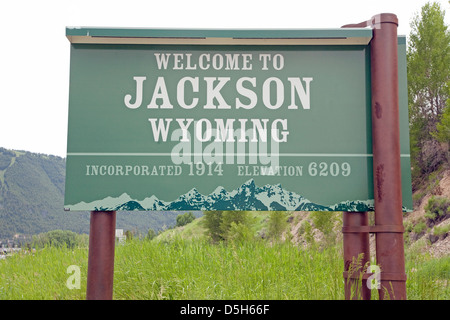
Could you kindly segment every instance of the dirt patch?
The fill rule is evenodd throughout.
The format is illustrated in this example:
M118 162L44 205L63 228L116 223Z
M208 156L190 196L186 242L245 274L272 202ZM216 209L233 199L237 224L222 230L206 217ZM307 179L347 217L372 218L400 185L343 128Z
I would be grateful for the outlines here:
M437 257L441 257L448 256L450 253L450 236L448 236L442 240L439 240L432 245L429 246L428 251L431 255Z
M424 233L419 236L412 233L410 234L411 238L411 242L417 242L416 244L410 243L410 245L416 246L420 246L423 253L428 253L436 257L440 257L450 255L450 235L445 235L437 237L433 234L436 227L442 227L450 224L450 219L446 219L433 226L432 228L427 229ZM404 217L404 225L410 224L415 225L421 221L426 221L425 215L426 213L425 208L432 196L444 197L450 199L450 169L443 172L439 182L430 192L423 197L420 203L415 210Z
M446 170L448 171L445 171L443 177L440 182L439 185L441 196L443 196L449 198L450 198L450 170Z

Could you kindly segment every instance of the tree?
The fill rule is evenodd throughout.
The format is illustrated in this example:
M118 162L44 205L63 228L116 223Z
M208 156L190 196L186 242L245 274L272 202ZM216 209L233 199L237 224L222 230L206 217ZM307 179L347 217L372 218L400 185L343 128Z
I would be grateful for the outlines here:
M416 15L412 22L407 57L409 110L410 120L411 151L414 170L413 175L418 176L434 171L445 159L445 152L435 138L449 95L450 65L450 34L444 22L445 11L441 9L439 3L427 3L422 7L420 15Z
M447 150L446 151L447 161L447 165L449 165L450 163L450 97L447 101L447 107L445 108L440 120L440 122L436 125L437 130L434 136L438 141L442 143L443 149ZM448 86L450 92L450 83Z
M68 248L73 248L79 244L78 238L77 234L71 231L67 230L52 230L45 233L41 233L37 235L33 236L31 246L36 247L42 247L47 246L60 247L65 246Z
M134 237L134 232L130 230L127 230L125 231L126 241L131 241Z
M238 225L244 226L248 226L249 224L249 213L246 211L224 211L222 214L222 218L221 222L220 229L222 233L222 237L227 240L230 238L230 233L233 224Z
M239 241L243 239L247 239L251 233L249 212L245 211L206 211L204 214L204 227L206 228L206 232L213 242L228 240L239 238Z
M435 136L438 141L449 144L450 140L450 103L445 109L441 117L441 121L437 125L437 131Z
M269 238L271 238L275 240L278 240L281 236L283 232L286 228L288 224L287 220L287 216L285 212L283 211L272 211L269 216L268 227L268 234Z
M248 223L238 223L232 222L229 230L227 233L227 241L231 241L236 244L244 244L252 240L253 240L254 236L250 226Z
M146 238L147 240L151 240L157 236L156 232L151 228L149 228Z
M339 221L339 217L340 213L336 212L312 212L310 216L316 228L321 231L324 237L324 245L327 246L334 244L336 240L336 233L334 230L335 224Z
M176 226L178 227L183 226L187 224L193 222L191 221L195 220L195 216L191 213L193 212L187 212L183 214L177 216L176 221Z
M222 215L223 211L205 211L204 214L204 226L206 230L207 235L210 237L213 242L217 242L223 240L224 240L222 233L221 228Z

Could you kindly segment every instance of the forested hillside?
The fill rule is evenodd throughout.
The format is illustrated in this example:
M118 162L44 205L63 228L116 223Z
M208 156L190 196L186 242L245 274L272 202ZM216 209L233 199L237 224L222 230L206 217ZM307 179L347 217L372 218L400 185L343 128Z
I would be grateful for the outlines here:
M38 154L22 151L17 151L0 148L0 239L10 238L16 234L30 235L57 229L69 230L79 233L89 233L89 212L65 212L63 208L65 180L65 159L57 156ZM136 231L147 235L148 229L159 230L165 226L172 226L176 224L176 217L179 213L167 212L161 213L139 212L120 212L117 216L117 228Z

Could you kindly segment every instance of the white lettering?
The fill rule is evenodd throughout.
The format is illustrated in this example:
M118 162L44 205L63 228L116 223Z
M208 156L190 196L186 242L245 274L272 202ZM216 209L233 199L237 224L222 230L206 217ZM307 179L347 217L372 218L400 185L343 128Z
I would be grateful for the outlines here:
M242 70L252 70L251 59L252 61L252 54L242 54L243 58L243 65Z
M220 78L212 77L205 77L204 79L207 84L207 101L204 107L206 109L231 109L231 105L227 104L220 92L220 91L224 86L230 79L229 77L218 77ZM217 80L220 82L214 88L214 82ZM218 105L214 105L214 99L217 99Z
M306 91L302 84L300 78L296 77L298 78L288 78L288 80L291 84L291 103L288 107L288 109L298 109L298 107L295 102L295 92L296 92L302 104L304 110L305 109L310 109L310 82L314 79L310 77L302 78L305 83L306 87Z
M182 57L183 59L183 54L179 53L175 53L174 55L173 53L174 59L174 65L173 69L176 70L182 70L183 68Z
M142 102L143 94L143 83L146 79L146 77L145 77L136 76L132 78L136 81L136 99L134 104L130 104L132 97L130 94L127 94L124 99L124 102L127 108L134 109L139 108Z
M182 131L183 135L181 140L179 141L183 142L187 142L189 141L188 134L188 129L190 125L193 121L195 119L176 119ZM184 121L188 122L185 125Z
M207 70L209 68L210 64L210 54L201 54L199 58L199 65L202 70ZM205 65L205 61L206 59L207 63Z
M268 119L251 119L251 120L253 123L253 137L251 141L252 142L256 142L260 141L265 142L267 141L267 122L270 120ZM258 137L257 136L256 131L258 131L259 136L260 140L256 138ZM263 125L261 125L261 120L263 123Z
M239 66L239 54L225 54L226 60L226 66L225 70L240 70L238 64Z
M190 82L192 84L193 92L198 92L199 90L199 81L198 77L193 78L191 77L183 77L179 82L177 86L177 99L178 103L182 108L186 109L190 109L195 108L198 102L198 98L193 98L192 103L189 105L186 104L185 99L185 84L186 82Z
M216 123L217 128L216 137L215 141L219 141L234 142L233 127L233 126L235 119L227 119L226 121L226 125L224 125L224 119L214 119Z
M271 129L272 137L273 138L275 142L287 142L287 136L289 133L290 132L285 130L287 130L287 119L277 119L273 121ZM282 124L282 129L285 131L281 131L282 138L280 139L278 134L279 130L278 131L277 124L280 123Z
M169 118L161 119L148 118L150 119L148 119L151 124L154 138L154 141L158 142L161 134L162 141L166 142L168 133L170 126L170 124L173 119ZM165 126L164 124L164 119L166 122ZM157 120L159 120L157 125L156 122Z
M284 101L284 86L282 81L278 78L274 77L270 77L264 82L263 87L263 102L266 107L272 110L274 110L280 108ZM275 104L271 104L271 83L274 82L276 86L276 100Z
M211 123L208 119L204 119L204 118L196 122L196 136L197 140L201 142L205 142L210 140L212 135L212 128ZM204 130L205 134L202 134L203 123L205 123L206 127L206 130Z
M262 84L262 88L257 88L257 77L241 77L232 83L230 77L203 77L207 86L200 86L200 78L187 76L179 79L175 90L177 105L184 109L189 110L198 106L200 101L204 100L203 109L219 109L228 110L233 107L225 100L224 93L235 95L233 108L250 110L256 107L259 101L258 91L262 93L262 105L271 110L276 110L281 108L285 102L285 92L290 95L290 101L286 109L293 110L299 109L300 104L305 111L311 109L311 87L312 77L287 77L288 84L285 88L285 82L277 77L268 77ZM165 79L165 77L159 76L156 81L150 103L146 105L148 109L173 109ZM125 94L124 99L125 108L136 109L141 106L144 93L143 86L146 76L136 76L132 78L136 83L134 103L132 94ZM218 60L219 55L214 55L213 65L218 68L223 64L223 60ZM228 68L238 68L234 59L229 61ZM277 62L274 66L281 68L284 62ZM269 56L261 56L265 65ZM176 62L174 68L178 68L181 62ZM235 88L229 86L233 83Z
M215 54L213 57L213 62L212 60L213 68L216 70L221 70L223 67L223 56L220 54Z
M273 58L273 66L275 70L280 70L284 68L284 57L280 54L275 54Z
M170 53L166 54L157 53L153 54L155 55L157 62L158 69L161 70L163 67L163 69L167 69L168 62L171 55Z
M195 63L192 67L191 62L191 58L192 54L186 54L187 62L186 70L195 70L197 69L197 65Z
M262 59L263 65L262 70L268 70L267 63L269 58L270 61L270 54L260 54L259 57L260 62Z
M247 109L251 109L255 107L257 103L257 96L255 92L249 89L248 89L243 86L243 82L246 81L253 85L253 87L256 87L256 78L242 77L237 81L236 86L237 92L250 100L250 104L243 104L239 98L236 98L236 109L242 108Z
M173 109L173 105L170 102L165 82L164 77L158 77L156 85L154 90L152 99L150 103L147 107L147 108L152 109L156 109L159 107L157 103L156 102L157 99L162 99L162 104L159 106L163 109Z

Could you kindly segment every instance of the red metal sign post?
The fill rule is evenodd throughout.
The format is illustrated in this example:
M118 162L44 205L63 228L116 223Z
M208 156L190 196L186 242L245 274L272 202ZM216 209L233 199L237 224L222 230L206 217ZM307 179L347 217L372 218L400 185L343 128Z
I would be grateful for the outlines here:
M86 300L111 300L113 296L113 285L114 265L115 243L116 211L101 211L97 212L92 211L90 222L89 246L87 284Z
M381 269L381 287L379 294L381 299L406 299L406 279L404 253L401 178L400 155L399 108L397 34L398 20L394 14L381 14L374 17L373 26L373 38L371 44L372 117L373 155L375 212L376 252L377 263Z
M358 27L373 26L373 37L370 44L371 62L372 124L373 168L374 182L375 220L375 226L369 227L365 217L366 213L344 213L344 255L345 265L344 278L350 277L354 283L354 277L362 276L366 280L369 274L348 274L349 264L353 258L362 253L367 257L363 263L367 262L369 254L367 236L369 232L376 234L376 262L380 269L381 285L379 291L379 299L389 299L402 300L406 299L406 281L404 253L401 178L400 153L399 109L398 67L397 36L398 20L395 14L381 14L374 16L371 20L358 24L343 27ZM346 289L346 299L351 298L349 285ZM364 291L359 293L363 299L370 298Z

